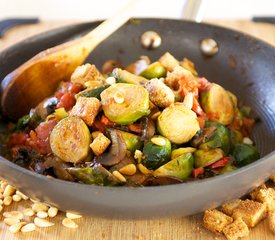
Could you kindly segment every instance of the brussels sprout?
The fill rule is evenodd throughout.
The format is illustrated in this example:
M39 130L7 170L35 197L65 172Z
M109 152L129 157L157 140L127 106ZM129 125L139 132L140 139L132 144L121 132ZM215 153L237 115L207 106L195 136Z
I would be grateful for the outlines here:
M207 122L206 124L207 128L208 126L211 127L215 126L216 128L214 135L207 141L199 147L201 148L199 149L217 148L221 148L226 154L229 153L231 147L230 130L224 126L218 123L212 122Z
M215 162L222 158L224 155L223 151L221 149L217 148L215 149L205 150L201 150L201 149L194 152L195 166L196 168L203 167L210 165Z
M174 159L184 154L188 153L192 153L196 151L196 148L188 147L184 147L186 148L179 148L172 150L171 157L171 159Z
M191 153L186 153L174 159L163 165L154 171L153 174L155 176L171 176L176 177L182 180L184 180L188 178L191 174L193 169L194 161L194 159Z
M236 144L233 149L232 152L232 154L235 160L234 163L236 166L241 167L251 163L259 159L260 157L260 155L256 148L254 146L247 144Z
M234 107L232 101L230 97L224 88L217 84L212 84L211 88L202 92L200 95L200 99L201 105L205 112L210 116L211 120L216 121L224 125L226 125L230 124L233 120L234 114Z
M31 127L29 128L33 129L38 126L42 119L38 113L34 110L31 110L30 114L24 116L19 119L15 125L14 128L15 131L20 131L28 127Z
M231 141L233 144L242 143L243 139L243 136L241 132L237 130L231 129L230 133L231 137Z
M119 130L117 130L121 135L126 145L127 149L128 150L132 152L133 152L137 149L140 149L142 144L139 136L136 135L131 133L126 132Z
M110 85L107 84L105 85L94 88L89 88L82 91L75 95L76 98L81 97L94 97L100 100L101 100L100 96L101 92L102 92L110 86Z
M139 75L148 79L156 78L160 78L165 76L166 72L165 68L157 61L149 65L146 69L142 71Z
M158 118L157 125L159 131L162 135L166 137L172 142L177 144L181 144L189 141L196 133L200 129L196 114L191 110L182 104L178 103L170 106L163 111Z
M170 141L166 138L161 136L154 136L153 138L144 145L143 152L145 158L142 163L143 165L149 169L156 169L170 160L171 152L171 145ZM158 139L160 143L159 143L154 139ZM156 144L154 143L158 143L158 145Z
M82 168L75 168L77 167L68 168L67 171L77 180L83 183L88 184L92 184L104 186L112 186L117 185L120 183L118 181L109 171L99 164L97 164L92 167Z
M106 116L112 121L119 124L126 125L134 122L138 119L150 113L149 106L149 95L146 89L138 85L119 83L112 85L108 88L103 91L100 95L102 100L101 101L103 110Z
M115 68L112 73L111 76L115 77L119 83L126 83L140 85L145 85L148 81L147 79L141 76L138 76L129 72L125 70L123 70L119 68Z
M53 152L58 157L62 160L66 162L71 162L76 163L81 161L87 157L90 149L89 144L90 146L90 133L88 128L84 121L77 117L73 116L69 116L69 117L62 119L53 129L50 136L50 145Z
M237 169L234 165L230 164L227 164L227 165L220 169L219 172L221 174L227 173L233 171Z

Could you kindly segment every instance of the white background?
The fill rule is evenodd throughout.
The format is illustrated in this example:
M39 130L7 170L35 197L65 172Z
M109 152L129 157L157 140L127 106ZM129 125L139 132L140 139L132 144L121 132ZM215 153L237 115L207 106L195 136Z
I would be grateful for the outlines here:
M86 20L103 19L111 15L122 5L128 1L126 0L0 0L0 19L11 17L22 17L37 16L44 20L59 20L70 19ZM275 0L203 0L204 19L250 18L255 15L271 15L275 16ZM134 16L149 17L181 18L185 0L140 0Z

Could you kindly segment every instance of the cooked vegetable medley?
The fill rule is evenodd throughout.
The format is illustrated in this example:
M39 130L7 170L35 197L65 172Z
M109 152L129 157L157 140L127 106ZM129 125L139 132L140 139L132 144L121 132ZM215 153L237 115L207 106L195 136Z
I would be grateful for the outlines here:
M122 69L121 64L111 59L104 64L101 73L95 66L88 63L78 67L72 75L70 81L61 83L54 95L41 103L27 115L18 120L17 124L11 124L7 140L6 154L8 159L15 163L38 173L70 181L106 186L143 186L173 184L212 176L228 172L251 163L260 157L250 138L251 131L255 121L251 116L251 111L249 107L241 105L234 94L198 75L193 63L185 57L181 62L169 53L165 53L159 60L151 63L148 57L143 57Z

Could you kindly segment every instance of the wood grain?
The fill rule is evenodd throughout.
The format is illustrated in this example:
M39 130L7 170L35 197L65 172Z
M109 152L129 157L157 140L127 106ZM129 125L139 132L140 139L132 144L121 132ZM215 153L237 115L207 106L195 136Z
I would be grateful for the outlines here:
M201 226L202 218L202 214L181 218L156 219L150 220L128 220L106 219L86 216L80 219L74 220L79 226L76 230L66 228L60 223L64 217L64 213L60 213L57 217L52 220L56 225L46 229L39 229L31 233L24 233L12 234L8 231L8 227L2 222L2 216L0 219L0 240L22 239L35 240L48 240L69 239L71 238L85 240L116 240L120 239L127 240L152 240L156 239L169 240L187 239L194 240L202 240L225 239L224 237L215 235L207 231ZM57 27L66 25L72 23L71 21L64 21L62 22L45 22L35 25L31 25L21 26L9 31L2 40L0 38L0 51L9 46L29 36ZM228 27L248 33L264 40L275 46L275 25L258 23L256 24L249 21L217 21L212 22L219 25ZM266 219L253 229L251 229L249 237L243 239L258 240L266 240L275 239L275 237L268 228ZM6 208L5 211L13 209L22 209L30 206L31 201L23 201Z

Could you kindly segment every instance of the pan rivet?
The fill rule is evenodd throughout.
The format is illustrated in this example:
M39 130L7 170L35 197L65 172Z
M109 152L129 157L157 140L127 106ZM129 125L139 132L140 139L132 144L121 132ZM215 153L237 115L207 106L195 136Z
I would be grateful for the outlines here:
M200 48L202 52L205 56L214 56L218 51L219 50L217 42L214 39L210 38L206 38L201 41L201 43Z
M161 44L161 38L159 34L157 32L153 31L147 31L143 33L141 37L141 43L145 48L152 49L159 47Z

